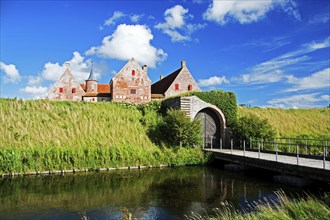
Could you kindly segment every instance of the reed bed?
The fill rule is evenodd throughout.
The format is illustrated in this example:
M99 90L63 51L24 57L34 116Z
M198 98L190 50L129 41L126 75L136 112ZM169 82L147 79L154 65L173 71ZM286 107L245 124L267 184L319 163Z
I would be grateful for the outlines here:
M261 203L250 204L250 207L256 210L252 212L243 212L234 211L232 205L226 202L222 203L222 207L215 209L215 216L202 216L198 214L193 213L185 218L191 220L249 220L282 219L288 220L292 219L299 220L310 220L308 219L326 220L330 219L329 195L325 195L321 200L309 195L304 198L289 200L284 192L277 192L278 201L270 201Z

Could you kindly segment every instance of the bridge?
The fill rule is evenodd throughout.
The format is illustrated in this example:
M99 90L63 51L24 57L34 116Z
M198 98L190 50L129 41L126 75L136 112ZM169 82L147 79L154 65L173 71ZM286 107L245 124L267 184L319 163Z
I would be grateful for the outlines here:
M327 151L329 140L295 139L276 139L273 141L255 140L241 141L229 140L230 135L226 127L226 120L222 111L217 107L200 99L195 96L187 96L183 97L176 97L164 100L165 107L175 109L180 109L185 112L187 116L194 120L200 120L202 125L203 149L214 154L215 158L221 160L240 164L242 165L270 170L286 174L298 176L309 179L324 181L330 183L330 158Z
M222 141L219 139L220 147L213 147L213 145L204 146L203 151L212 152L215 158L219 160L235 163L249 167L254 167L300 177L307 179L311 179L330 183L330 166L329 155L327 155L327 142L322 140L323 146L317 145L314 139L314 144L302 145L302 141L299 140L300 146L295 139L295 145L285 140L275 140L271 143L265 143L260 141L253 147L253 140L247 143L244 141L238 141L235 146L233 140L227 142L227 147L222 146ZM304 140L305 144L311 143L311 140ZM274 148L271 151L270 148Z

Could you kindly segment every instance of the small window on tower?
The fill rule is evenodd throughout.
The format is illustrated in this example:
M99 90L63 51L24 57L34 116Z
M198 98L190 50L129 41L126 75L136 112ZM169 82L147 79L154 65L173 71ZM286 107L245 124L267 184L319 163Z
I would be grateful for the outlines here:
M175 84L175 90L179 90L179 84Z
M62 93L63 92L63 88L59 88L59 92Z
M72 88L72 93L76 93L76 88Z
M131 89L130 93L132 94L136 94L136 89Z
M188 85L188 91L191 91L192 89L192 85L190 85L192 84Z
M136 75L135 74L135 70L132 70L132 76Z

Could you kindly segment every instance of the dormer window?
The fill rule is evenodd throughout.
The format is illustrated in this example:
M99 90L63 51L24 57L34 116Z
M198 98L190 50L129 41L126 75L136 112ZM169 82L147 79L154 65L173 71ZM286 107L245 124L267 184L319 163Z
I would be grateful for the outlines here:
M136 75L135 74L135 70L132 70L132 76Z

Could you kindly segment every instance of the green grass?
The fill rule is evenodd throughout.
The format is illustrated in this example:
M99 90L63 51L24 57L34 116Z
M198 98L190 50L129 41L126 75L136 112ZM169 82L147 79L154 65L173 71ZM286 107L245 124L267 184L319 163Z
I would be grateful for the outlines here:
M294 200L289 200L286 195L282 192L278 193L279 203L274 202L270 200L266 205L266 203L256 206L256 211L248 213L240 213L236 211L233 211L233 207L227 203L223 203L221 208L215 210L215 215L211 217L204 217L198 214L194 213L186 217L186 219L193 220L191 219L198 220L237 220L268 220L279 219L288 220L292 219L297 220L310 220L308 219L326 220L330 219L330 208L328 202L323 201L310 196L308 196L305 198L301 198ZM327 194L324 198L328 198ZM254 206L253 204L250 206Z
M250 114L255 115L263 119L267 119L268 121L276 132L278 137L290 137L307 138L326 139L330 139L330 108L300 109L289 109L261 108L252 108L238 107L238 116L240 117L245 116Z
M7 99L0 99L0 173L17 172L42 171L65 169L101 168L127 166L171 164L177 165L206 163L206 156L198 149L170 148L160 148L151 142L147 134L148 126L141 122L144 116L135 106L116 103L57 102L53 102L44 100L30 101ZM157 117L156 113L153 117Z

